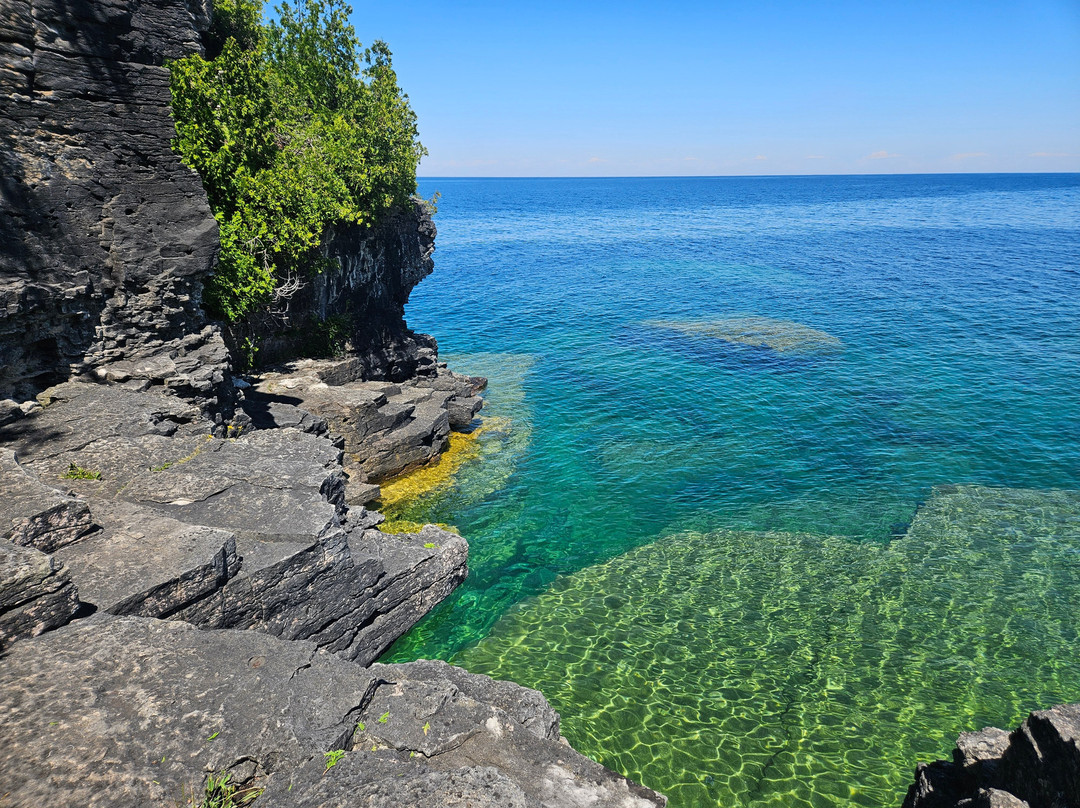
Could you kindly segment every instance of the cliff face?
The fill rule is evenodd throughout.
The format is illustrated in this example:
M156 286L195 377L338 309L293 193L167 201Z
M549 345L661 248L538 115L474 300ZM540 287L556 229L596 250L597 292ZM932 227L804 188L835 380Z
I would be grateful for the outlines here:
M328 322L336 324L348 355L354 359L351 377L338 380L338 384L361 380L401 381L417 376L435 375L437 347L434 338L408 330L404 318L404 307L413 288L433 271L435 224L422 204L418 202L384 217L373 227L340 226L326 236L322 251L330 266L323 273L302 280L302 287L289 300L283 312L255 329L261 363L273 363L305 354L312 340L313 324Z
M139 0L3 0L0 21L0 92L9 100L0 110L0 383L0 399L29 399L50 385L77 376L154 384L213 405L227 388L229 356L219 327L208 322L201 305L203 283L213 270L218 246L217 228L199 179L173 152L167 60L201 50L200 37L210 22L206 0L147 3ZM337 338L354 358L355 379L398 380L435 373L436 341L408 330L402 314L412 287L432 271L435 227L421 205L386 216L373 228L343 226L327 236L323 250L332 268L304 283L278 316L254 327L264 363L302 355L331 330L318 324L331 320Z
M208 25L208 11L199 1L146 3L128 0L3 0L0 18L0 93L7 99L0 110L0 294L0 398L27 398L70 374L91 374L121 381L132 378L168 386L180 393L210 399L227 378L227 354L218 330L208 324L201 310L202 281L213 267L218 243L217 229L198 178L171 150L168 74L163 62L200 49L199 33Z

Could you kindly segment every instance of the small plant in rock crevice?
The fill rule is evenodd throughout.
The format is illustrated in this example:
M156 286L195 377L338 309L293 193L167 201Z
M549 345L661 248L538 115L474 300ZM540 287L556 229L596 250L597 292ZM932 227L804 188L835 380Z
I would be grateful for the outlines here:
M346 751L342 750L333 750L324 752L325 764L324 774L336 765L343 757Z
M79 466L72 462L69 465L69 469L62 475L61 479L97 480L101 480L101 472Z
M192 794L183 805L192 808L239 808L249 805L262 794L263 788L251 786L244 786L232 782L230 772L209 775L205 783L203 797L201 802L195 803L196 795Z

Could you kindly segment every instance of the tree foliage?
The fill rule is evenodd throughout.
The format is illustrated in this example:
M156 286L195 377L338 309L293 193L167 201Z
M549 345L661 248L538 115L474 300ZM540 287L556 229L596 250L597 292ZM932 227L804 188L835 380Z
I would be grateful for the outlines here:
M209 308L234 324L268 308L294 280L321 269L317 248L328 226L338 222L369 224L383 211L406 201L415 192L417 164L425 152L418 139L415 115L397 82L388 47L380 41L363 50L349 21L350 7L342 0L284 0L269 23L261 21L262 0L218 0L207 42L207 59L196 54L170 63L172 107L177 133L173 145L185 162L200 174L221 233L221 251L216 273L206 287Z

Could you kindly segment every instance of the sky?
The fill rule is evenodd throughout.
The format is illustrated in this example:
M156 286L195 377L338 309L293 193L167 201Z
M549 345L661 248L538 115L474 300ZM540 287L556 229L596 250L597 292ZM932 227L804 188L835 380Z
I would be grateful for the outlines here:
M479 2L353 0L353 24L364 45L377 38L389 43L400 82L418 115L421 140L430 152L420 165L419 176L637 176L1080 171L1080 0L890 2L860 1L620 2Z

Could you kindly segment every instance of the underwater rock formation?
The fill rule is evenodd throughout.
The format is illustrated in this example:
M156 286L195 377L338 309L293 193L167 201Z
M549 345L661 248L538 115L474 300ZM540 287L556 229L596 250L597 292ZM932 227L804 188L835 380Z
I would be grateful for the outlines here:
M665 320L647 321L647 326L673 331L690 336L702 336L733 344L756 348L767 348L782 354L808 355L835 352L843 348L843 343L837 338L825 332L800 323L758 316L743 316L704 321L677 321Z

